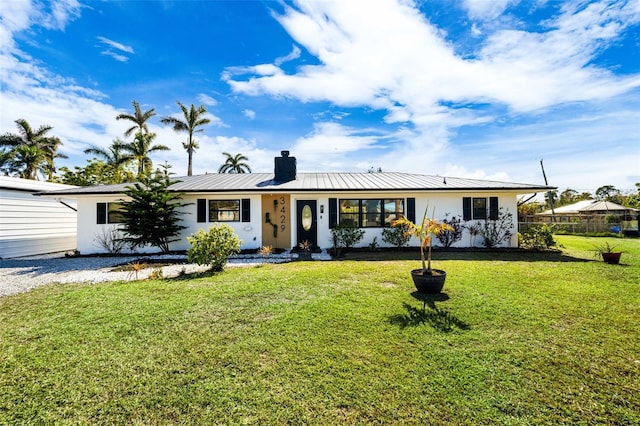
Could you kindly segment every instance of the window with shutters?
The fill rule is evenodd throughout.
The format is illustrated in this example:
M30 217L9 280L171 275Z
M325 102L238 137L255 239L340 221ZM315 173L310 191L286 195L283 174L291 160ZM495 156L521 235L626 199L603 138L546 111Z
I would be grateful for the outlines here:
M240 200L209 200L209 222L236 222L240 221Z
M472 220L484 220L488 219L497 221L499 208L498 203L498 197L463 197L463 220L467 221Z
M405 215L405 203L404 199L343 199L339 201L339 224L351 224L362 228L391 226L392 222Z
M198 223L213 222L251 222L251 216L250 199L232 200L219 200L197 199L196 206L196 219Z

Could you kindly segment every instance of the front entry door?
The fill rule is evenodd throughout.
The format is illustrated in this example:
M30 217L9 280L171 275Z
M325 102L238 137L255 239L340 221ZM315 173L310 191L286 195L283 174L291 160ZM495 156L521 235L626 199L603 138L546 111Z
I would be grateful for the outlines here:
M303 241L309 241L314 247L318 247L317 240L317 200L297 200L297 239L296 246Z

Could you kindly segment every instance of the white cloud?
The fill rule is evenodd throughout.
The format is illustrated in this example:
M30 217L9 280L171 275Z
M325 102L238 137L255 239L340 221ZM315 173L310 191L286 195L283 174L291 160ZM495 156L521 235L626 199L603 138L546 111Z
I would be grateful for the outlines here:
M130 58L122 53L133 54L135 53L132 47L115 41L102 36L98 36L97 38L102 45L107 46L107 48L101 52L102 55L109 56L117 61L122 62L127 62Z
M97 39L103 44L108 46L112 48L123 52L132 54L135 53L133 48L132 47L112 40L102 36L98 36Z
M518 0L463 0L462 5L467 11L470 17L474 19L493 19L501 15L511 3L516 3Z
M244 113L245 117L249 118L250 120L254 120L256 115L255 111L249 109L245 109L244 111L243 109L243 115Z
M528 32L505 19L498 31L489 31L491 26L474 29L474 35L483 38L474 56L459 57L441 29L434 26L409 2L389 0L334 2L298 2L293 6L286 6L283 14L276 17L295 42L318 59L319 65L300 65L294 73L286 74L277 66L242 67L226 74L226 80L236 93L292 98L305 102L329 102L340 107L362 107L386 111L385 123L408 127L395 137L397 145L389 149L397 163L418 172L433 173L452 148L449 142L454 131L464 126L494 121L494 109L534 117L561 105L584 103L600 103L640 88L640 74L616 75L608 69L594 65L594 59L626 30L640 21L640 3L611 0L591 3L569 2L555 18L537 24L542 25L542 31ZM321 123L310 136L300 139L296 147L310 155L317 155L314 161L338 148L347 152L363 143L366 148L375 142L368 137L355 137L342 129ZM471 16L480 19L496 18L509 7L512 1L469 1L465 4ZM485 176L507 176L501 170L488 174L481 167L462 167L469 173ZM582 143L572 139L573 148L579 149ZM337 163L326 160L322 165ZM356 162L346 164L352 168Z
M288 62L296 59L300 57L301 53L301 51L298 47L294 45L291 52L287 55L282 57L276 58L274 62L276 66L279 66L286 62Z
M197 100L203 104L209 106L214 106L218 104L217 100L206 94L202 93L197 96Z

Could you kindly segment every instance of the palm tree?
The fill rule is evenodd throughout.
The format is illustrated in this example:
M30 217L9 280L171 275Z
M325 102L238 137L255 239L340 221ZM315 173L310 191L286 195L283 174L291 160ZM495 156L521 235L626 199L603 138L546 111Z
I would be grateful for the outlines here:
M201 116L207 112L205 108L202 104L197 108L192 104L189 110L181 102L177 101L177 103L183 113L184 121L173 117L163 117L160 121L164 124L173 126L173 130L177 132L188 132L188 137L187 142L183 142L183 146L186 150L188 154L188 166L187 175L192 177L192 162L193 152L200 147L198 144L193 138L193 132L203 132L202 128L198 129L198 127L203 126L210 123L210 119Z
M249 165L243 161L248 161L248 157L244 156L243 154L239 153L234 156L226 152L222 153L227 157L224 164L222 164L218 171L220 173L251 173L251 169Z
M146 123L152 116L156 115L154 108L148 110L143 113L138 102L133 99L132 104L134 108L134 114L120 114L115 118L118 120L125 120L130 121L134 123L134 125L125 131L124 135L127 137L134 133L150 133Z
M118 138L113 140L111 145L106 148L102 148L97 146L92 146L84 150L84 154L90 154L94 155L105 162L106 164L117 168L125 165L132 160L132 156L124 153L126 149L126 143Z
M9 176L15 173L16 171L13 164L13 158L15 153L11 150L2 149L0 152L0 172L5 176Z
M113 171L116 182L113 183L121 183L131 179L131 173L125 170L126 165L133 160L132 155L125 153L127 144L118 138L113 140L111 145L106 148L96 146L92 146L84 150L84 154L92 154L102 161Z
M131 143L123 145L122 149L129 153L132 159L137 162L138 168L138 177L147 175L152 170L152 162L148 155L157 151L167 151L171 149L164 145L159 144L157 145L153 145L153 140L157 135L154 133L147 133L145 134L138 132Z
M54 162L55 158L67 158L67 156L56 151L62 143L59 138L46 135L53 128L52 126L44 125L34 131L25 119L19 119L14 121L18 126L19 134L12 134L8 133L0 136L0 146L11 148L7 154L12 166L11 168L17 171L21 177L28 179L37 179L39 171L48 176L49 180L51 180L55 171Z

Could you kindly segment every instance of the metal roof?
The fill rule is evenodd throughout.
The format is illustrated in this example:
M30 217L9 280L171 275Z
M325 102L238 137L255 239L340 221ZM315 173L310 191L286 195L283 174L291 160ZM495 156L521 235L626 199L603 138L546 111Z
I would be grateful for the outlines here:
M528 193L552 190L556 187L540 185L427 175L389 172L382 173L298 173L296 179L288 182L275 182L273 174L265 173L230 174L210 174L173 178L178 182L170 187L171 191L190 193L254 192L259 193L288 192L335 192L358 191L457 191L480 190L493 191L506 190L521 193ZM94 195L121 194L131 183L125 184L90 186L52 192L41 192L42 195L66 194L71 195Z
M556 208L553 210L547 210L537 215L579 214L583 212L592 212L615 211L636 211L638 210L607 201L584 200L573 204Z

